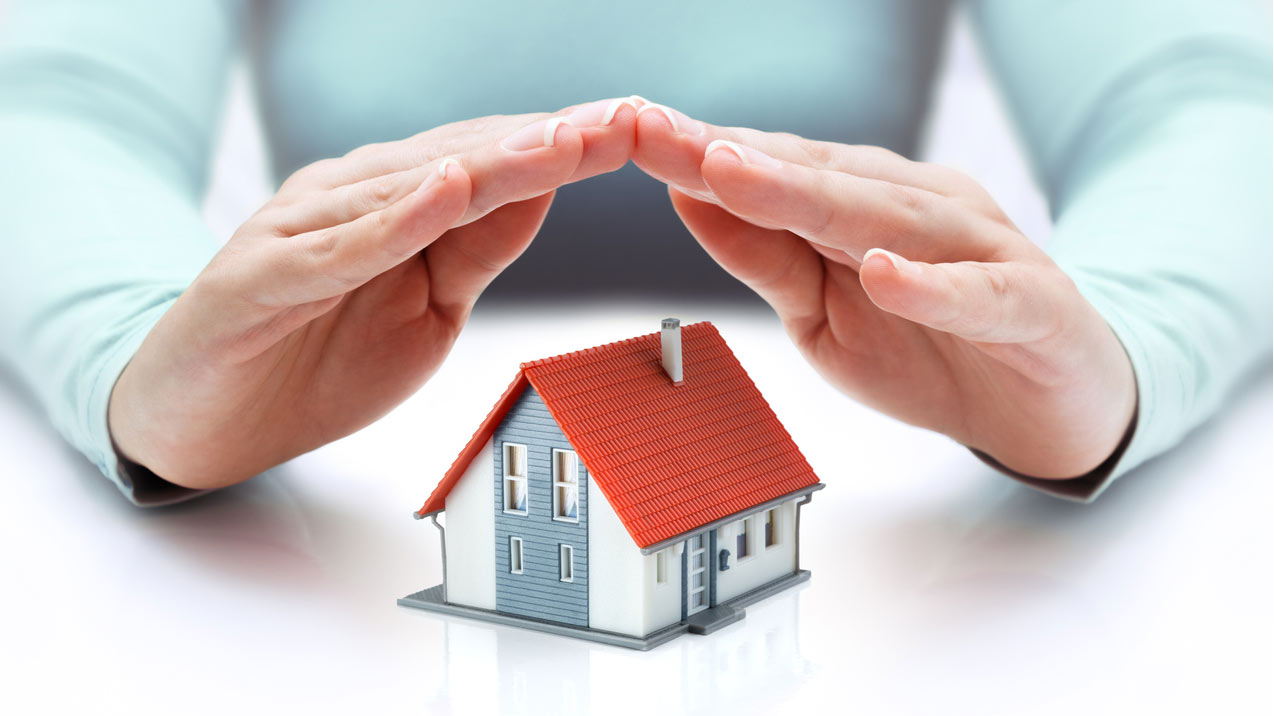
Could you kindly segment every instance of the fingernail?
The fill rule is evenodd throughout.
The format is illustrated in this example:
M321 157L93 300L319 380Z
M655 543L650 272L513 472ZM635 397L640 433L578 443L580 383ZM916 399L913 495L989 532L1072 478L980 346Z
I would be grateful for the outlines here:
M878 248L872 248L865 253L862 261L864 264L877 255L888 261L892 268L897 272L909 275L916 275L920 274L919 267L912 262L898 255L886 250Z
M680 133L697 136L705 134L705 124L692 119L680 112L664 105L652 103L647 103L638 110L638 116L649 110L657 110L666 118L675 133Z
M449 166L460 166L459 162L453 158L445 158L438 168L438 174L441 179L446 180L448 173Z
M602 100L584 105L578 108L566 117L573 126L580 128L589 127L606 126L610 124L621 107L628 106L635 110L639 109L637 103L630 98L625 97L611 100Z
M701 201L711 203L715 203L717 200L714 194L708 191L693 189L677 185L673 185L677 191L690 196Z
M630 95L629 99L634 101L639 105L651 104L651 102L643 97L636 95Z
M510 151L524 151L538 148L554 146L557 129L563 124L571 124L566 117L555 117L538 121L517 131L501 142L503 148Z
M770 156L750 147L745 147L734 142L720 139L710 142L705 151L705 158L715 151L720 150L728 150L735 154L743 164L753 164L776 169L782 167L782 162Z

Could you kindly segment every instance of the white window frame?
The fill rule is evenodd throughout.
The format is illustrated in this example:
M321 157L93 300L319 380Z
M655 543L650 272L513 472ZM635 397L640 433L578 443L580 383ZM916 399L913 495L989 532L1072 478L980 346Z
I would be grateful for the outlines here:
M580 486L579 481L579 461L578 456L574 451L559 449L552 449L552 479L553 485L552 508L552 520L561 522L574 523L579 523ZM576 517L560 516L561 509L559 494L559 489L573 487L575 494ZM575 479L573 483L562 480L559 471L559 454L570 455Z
M775 507L764 511L763 516L761 534L763 544L766 540L765 526L768 524L769 528L769 544L765 544L764 547L767 551L780 545L779 533L780 519L779 508Z
M742 536L747 551L746 555L740 554L736 554L736 562L743 562L751 559L755 556L755 552L753 536L754 529L750 522L753 516L749 516L738 520L735 524L735 540L736 552L738 552L738 537Z
M559 578L561 582L573 582L574 574L574 549L572 545L564 544L559 544Z
M509 536L509 571L513 574L524 574L524 547L522 538L515 536Z
M529 459L529 451L527 445L505 441L502 446L503 482L503 513L520 516L529 516L530 510L528 465ZM509 507L509 490L511 483L522 482L523 493L526 497L526 510L513 509ZM522 460L520 475L511 473L510 468L512 448L521 448Z
M668 566L669 562L668 548L660 551L655 554L655 582L656 586L661 587L666 586L669 582Z

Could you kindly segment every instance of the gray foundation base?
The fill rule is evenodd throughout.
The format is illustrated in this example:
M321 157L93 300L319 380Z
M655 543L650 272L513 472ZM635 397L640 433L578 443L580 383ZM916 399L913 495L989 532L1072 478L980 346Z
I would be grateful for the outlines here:
M744 608L765 598L809 579L811 573L807 570L800 570L721 604L693 615L686 621L671 625L643 637L635 637L606 631L577 627L483 609L448 603L443 600L443 585L437 585L398 599L397 604L443 614L466 617L503 625L518 627L645 651L671 640L684 633L706 635L743 619L745 615Z

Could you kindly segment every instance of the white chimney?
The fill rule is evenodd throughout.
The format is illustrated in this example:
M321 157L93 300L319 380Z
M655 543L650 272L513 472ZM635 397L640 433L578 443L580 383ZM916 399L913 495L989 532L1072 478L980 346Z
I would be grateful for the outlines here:
M681 384L683 375L682 347L680 321L676 318L665 318L661 323L661 337L662 367L675 385Z

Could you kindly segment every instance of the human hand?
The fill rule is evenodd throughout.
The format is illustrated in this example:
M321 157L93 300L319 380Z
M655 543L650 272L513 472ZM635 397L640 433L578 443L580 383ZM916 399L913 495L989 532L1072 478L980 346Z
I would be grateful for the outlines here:
M1067 478L1087 474L1111 455L1129 428L1137 401L1131 363L1111 329L1063 271L1012 224L985 190L967 176L943 167L910 161L883 149L807 140L796 136L709 125L649 103L639 113L634 161L646 172L668 184L675 209L701 245L724 268L768 301L803 354L829 381L854 398L905 421L941 432L992 456L1011 470L1041 478Z
M493 116L449 124L400 141L364 146L338 159L323 160L297 171L236 233L154 327L116 383L109 406L109 427L120 453L171 482L194 489L230 485L369 424L416 390L440 366L483 288L525 249L542 223L557 186L623 167L632 152L637 100L605 100L546 115Z

